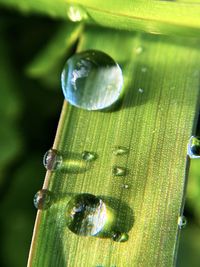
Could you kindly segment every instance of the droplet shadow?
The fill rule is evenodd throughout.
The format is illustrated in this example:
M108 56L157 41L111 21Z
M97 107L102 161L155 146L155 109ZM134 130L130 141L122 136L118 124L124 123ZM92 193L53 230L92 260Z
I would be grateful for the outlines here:
M63 154L63 159L62 164L60 167L59 171L63 173L75 174L76 173L83 173L89 170L93 165L97 157L96 153L95 156L95 160L89 161L84 160L82 156L82 154L80 154L72 152L68 152Z

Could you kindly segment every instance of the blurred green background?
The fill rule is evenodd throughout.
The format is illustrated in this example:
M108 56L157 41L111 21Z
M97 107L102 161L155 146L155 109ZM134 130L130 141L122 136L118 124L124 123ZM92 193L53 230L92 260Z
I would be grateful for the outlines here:
M63 97L60 87L60 75L63 63L74 50L76 45L76 36L70 40L70 45L63 39L63 33L73 31L73 27L71 23L34 15L25 16L11 10L0 7L0 112L1 116L0 137L0 172L1 224L0 231L1 241L0 266L5 267L26 266L36 212L32 200L36 191L42 187L45 174L45 170L42 164L43 154L52 146L63 101ZM188 226L182 230L177 266L186 267L200 267L200 160L192 160L191 164L186 203L185 214L188 220Z

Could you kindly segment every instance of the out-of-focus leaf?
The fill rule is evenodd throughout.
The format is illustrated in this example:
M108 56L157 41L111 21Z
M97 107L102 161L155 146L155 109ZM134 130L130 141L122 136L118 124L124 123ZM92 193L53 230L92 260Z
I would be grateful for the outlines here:
M168 33L190 35L197 35L200 31L200 20L199 16L200 12L200 6L198 1L191 2L189 1L163 1L141 0L128 0L130 1L112 0L105 1L97 0L60 0L56 1L52 0L18 0L20 1L12 0L0 0L0 4L19 9L24 12L35 12L48 15L52 17L67 19L68 15L72 20L76 20L75 16L79 17L78 12L86 12L88 19L86 20L90 23L95 23L102 26L130 30L141 30L157 34L160 33ZM73 9L75 5L75 9L70 10L71 6ZM72 16L69 15L71 12Z
M52 40L36 57L31 64L27 67L27 73L32 77L42 78L42 82L45 80L48 85L52 87L57 86L60 81L61 68L65 59L69 56L71 49L77 40L82 30L82 24L65 23L59 30Z
M22 266L26 266L27 259L28 255L28 249L30 245L31 231L33 227L34 213L33 198L34 194L40 187L42 183L42 176L45 170L38 160L39 155L28 155L27 159L22 163L11 177L7 177L7 179L12 179L9 189L4 196L3 200L1 200L1 212L0 216L1 222L1 241L3 245L1 250L4 264L0 266L14 266L18 267ZM12 256L7 256L12 254Z
M194 224L190 223L190 220L185 230L184 228L181 233L180 240L180 244L178 256L177 261L177 267L199 267L200 259L200 252L199 254L200 248L200 244L199 240L200 234L200 229Z

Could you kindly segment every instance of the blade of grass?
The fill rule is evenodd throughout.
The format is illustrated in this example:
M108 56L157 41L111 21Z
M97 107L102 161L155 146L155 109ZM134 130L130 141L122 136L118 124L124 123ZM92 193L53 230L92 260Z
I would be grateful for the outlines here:
M185 39L175 39L158 36L133 34L122 32L89 28L83 33L78 50L93 49L99 49L109 54L121 65L124 77L126 93L118 110L111 112L90 112L78 109L64 103L54 147L78 165L77 156L85 150L96 152L98 156L91 169L82 172L75 166L72 172L57 171L53 173L47 172L44 187L52 190L56 197L56 201L49 210L38 213L33 237L28 266L131 266L173 266L175 257L178 233L177 220L182 211L185 181L187 143L196 120L196 112L199 94L199 64L198 40L188 45ZM123 225L125 229L129 224L129 240L124 243L117 243L110 240L91 237L79 237L69 231L66 226L65 219L65 208L71 194L85 193L86 192L110 198L119 215L123 217ZM127 168L128 172L125 177L112 177L112 167L117 165ZM129 149L129 153L124 156L115 156L112 152L114 147L121 145Z
M200 20L199 16L200 12L200 6L199 2L156 1L146 0L123 1L119 0L115 1L85 0L60 0L56 1L52 0L42 0L38 1L32 0L22 0L18 1L14 0L0 0L0 4L3 5L21 10L23 12L27 13L31 12L35 13L44 14L56 18L67 19L67 14L72 3L73 4L80 5L88 15L88 23L95 23L103 26L134 31L135 30L141 30L154 33L175 34L192 35L196 36L199 32L200 26Z

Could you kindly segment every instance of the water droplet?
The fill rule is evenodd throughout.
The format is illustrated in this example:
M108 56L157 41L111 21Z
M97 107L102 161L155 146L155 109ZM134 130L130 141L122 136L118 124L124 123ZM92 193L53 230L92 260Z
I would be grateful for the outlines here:
M127 233L122 233L117 231L113 233L112 236L112 240L116 242L126 242L127 241L129 237Z
M125 176L127 172L126 168L117 166L114 166L112 170L113 174L113 175L118 176Z
M123 184L122 186L124 189L128 189L129 187L129 185L127 184Z
M122 90L123 80L122 72L119 66L111 57L104 53L99 51L91 50L75 54L70 58L67 61L64 67L61 78L63 92L66 100L71 104L78 107L88 110L100 110L109 107L119 99L122 94Z
M135 49L136 54L141 54L143 52L143 48L140 46Z
M190 158L200 158L200 137L198 137L192 136L189 141L188 148L188 154Z
M146 67L142 67L141 70L141 72L145 73L147 70L147 68Z
M89 194L79 194L71 199L67 205L66 211L67 217L67 225L70 230L76 234L84 236L94 236L101 232L105 226L108 218L107 217L107 211L105 203L99 198L93 195Z
M43 163L44 167L48 170L53 171L59 168L62 163L62 156L58 151L54 149L49 149L51 150L48 150L45 154L43 158Z
M113 153L115 155L121 155L128 154L129 151L128 148L121 146L117 146L119 147L114 148Z
M97 156L96 155L95 153L87 151L83 151L82 154L82 159L86 161L91 161L95 160Z
M139 88L138 91L139 93L143 93L145 91L141 88Z
M45 189L42 189L38 191L35 195L33 200L34 204L34 205L37 209L44 210L48 209L51 206L52 202L52 194L49 190Z
M187 224L187 220L185 216L179 216L178 221L178 225L179 229L185 228Z
M74 22L78 22L84 20L85 20L89 17L88 16L86 12L83 8L84 7L82 7L78 5L72 5L72 4L68 7L67 14L70 20Z

